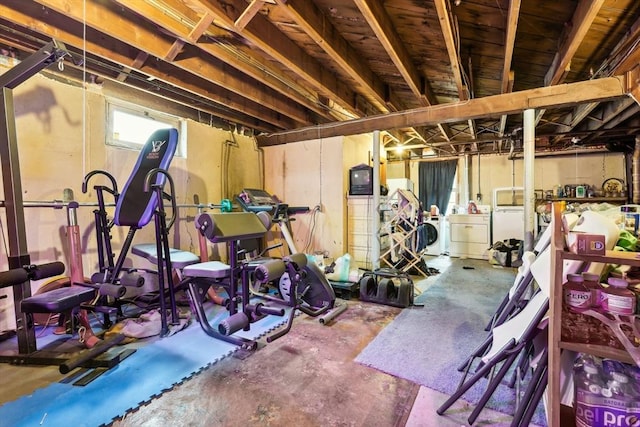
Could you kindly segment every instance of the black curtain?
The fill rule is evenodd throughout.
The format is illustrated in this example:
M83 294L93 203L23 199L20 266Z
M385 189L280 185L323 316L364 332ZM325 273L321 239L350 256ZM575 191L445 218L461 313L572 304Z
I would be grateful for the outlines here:
M447 161L419 162L419 199L425 210L429 210L431 205L437 205L442 215L446 214L446 210L448 205L458 162L457 160L445 160Z

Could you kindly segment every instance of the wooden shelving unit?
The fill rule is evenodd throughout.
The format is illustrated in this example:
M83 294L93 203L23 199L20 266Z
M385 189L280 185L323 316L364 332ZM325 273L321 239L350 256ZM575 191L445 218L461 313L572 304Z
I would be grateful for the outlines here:
M559 204L554 204L552 225L553 229L553 236L551 244L551 285L550 308L549 344L548 409L548 421L550 426L561 427L561 413L563 409L560 404L561 399L560 386L560 354L562 349L591 354L601 357L612 358L627 363L636 363L629 353L623 350L608 347L589 344L582 344L563 342L561 338L562 318L562 304L563 264L564 260L576 260L588 263L618 264L636 266L640 266L640 253L629 252L607 251L605 256L580 255L569 252L565 249L564 235L561 229L561 216Z
M627 197L592 197L574 198L568 197L570 198L557 198L545 199L547 198L540 199L536 199L536 203L547 202L559 202L564 201L568 203L578 202L583 203L599 203L606 202L614 204L623 204L627 202Z

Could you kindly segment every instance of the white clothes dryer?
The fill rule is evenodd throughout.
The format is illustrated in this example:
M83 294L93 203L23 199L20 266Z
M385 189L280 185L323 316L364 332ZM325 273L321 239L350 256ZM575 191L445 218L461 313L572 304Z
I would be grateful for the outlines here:
M443 241L445 237L444 230L444 217L440 216L433 216L435 217L430 217L425 221L423 223L425 230L426 239L425 243L424 254L428 255L437 256L441 255L443 252Z

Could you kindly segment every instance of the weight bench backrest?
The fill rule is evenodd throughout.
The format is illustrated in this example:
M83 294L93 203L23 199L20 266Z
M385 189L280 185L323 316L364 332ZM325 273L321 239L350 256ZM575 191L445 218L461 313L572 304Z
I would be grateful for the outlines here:
M149 171L158 168L167 170L176 151L178 140L178 132L175 128L156 130L149 138L142 149L132 172L121 192L118 199L114 216L114 224L121 226L127 226L141 228L149 223L158 204L158 197L156 192L151 190L145 193L144 188L145 179ZM166 179L165 175L160 173L156 175L153 183L157 185L163 185Z

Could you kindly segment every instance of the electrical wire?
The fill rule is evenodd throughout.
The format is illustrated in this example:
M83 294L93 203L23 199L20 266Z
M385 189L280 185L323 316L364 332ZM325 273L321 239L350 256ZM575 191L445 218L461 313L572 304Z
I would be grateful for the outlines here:
M313 235L314 237L315 230L317 223L317 215L319 211L318 207L316 205L311 212L312 215L311 224L307 238L307 242L304 248L303 252L305 253L309 253L310 247L313 240Z

